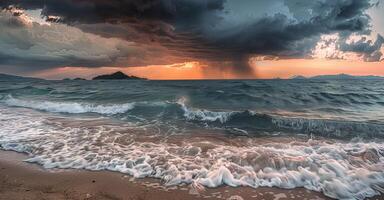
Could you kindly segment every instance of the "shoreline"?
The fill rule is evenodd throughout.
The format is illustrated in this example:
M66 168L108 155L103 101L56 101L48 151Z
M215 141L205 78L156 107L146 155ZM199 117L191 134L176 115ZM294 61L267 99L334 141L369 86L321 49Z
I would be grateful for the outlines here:
M151 178L135 179L132 177L117 172L101 171L93 171L70 169L45 169L37 164L28 163L21 161L28 157L25 154L9 151L0 150L0 200L43 199L68 199L113 200L143 200L166 199L172 200L213 199L228 199L232 200L251 199L274 199L278 200L291 199L330 199L321 193L308 190L303 188L289 189L269 188L263 187L254 189L249 187L239 187L235 188L227 186L223 186L216 188L206 188L198 192L189 185L174 186L166 187L162 185L160 180ZM378 200L382 196L378 196Z

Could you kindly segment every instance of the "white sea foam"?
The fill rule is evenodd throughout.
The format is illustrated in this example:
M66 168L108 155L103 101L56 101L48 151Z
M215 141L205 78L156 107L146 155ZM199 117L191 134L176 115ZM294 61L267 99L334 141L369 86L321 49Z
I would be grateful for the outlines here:
M83 113L93 113L106 114L110 115L115 114L124 113L134 108L135 103L114 104L108 105L100 105L87 103L69 102L61 102L43 101L25 100L17 99L9 96L2 101L7 105L12 106L23 107L35 109L45 111L51 112L66 113L72 113L76 114Z
M94 124L78 126L73 126L46 118L39 113L18 112L14 108L0 107L0 144L3 149L30 153L30 158L26 161L38 163L47 168L70 168L94 170L111 170L131 175L138 178L145 177L153 177L163 179L167 185L175 185L183 183L192 184L198 188L202 186L215 187L225 184L230 186L271 187L289 188L304 187L311 190L323 192L327 196L339 199L362 199L376 195L384 191L384 144L380 142L352 142L346 143L309 140L308 142L274 143L239 146L223 145L209 141L174 143L135 141L133 133L119 130L136 127L110 127Z

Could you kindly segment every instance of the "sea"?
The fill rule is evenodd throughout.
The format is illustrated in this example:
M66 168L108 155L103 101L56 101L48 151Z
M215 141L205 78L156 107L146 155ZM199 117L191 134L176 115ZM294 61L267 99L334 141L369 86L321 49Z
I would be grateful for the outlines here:
M236 187L275 187L289 189L303 187L309 190L320 192L329 197L340 199L363 199L384 193L384 80L323 80L305 79L283 80L206 80L184 81L128 80L100 80L96 81L74 80L53 81L34 79L12 79L2 78L0 82L0 149L21 152L28 155L27 162L40 164L43 168L102 170L119 172L135 178L157 178L166 186L186 184L199 189L219 187L225 185Z

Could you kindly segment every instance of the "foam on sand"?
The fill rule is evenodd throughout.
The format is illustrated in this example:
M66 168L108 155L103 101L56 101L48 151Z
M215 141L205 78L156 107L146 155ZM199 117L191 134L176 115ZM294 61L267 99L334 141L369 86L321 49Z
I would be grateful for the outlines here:
M224 184L231 186L268 187L290 188L304 187L311 190L323 192L327 196L339 199L362 199L376 195L384 191L384 143L378 141L374 142L338 142L311 140L304 142L296 142L284 143L274 142L262 144L251 143L238 146L225 145L208 141L193 142L183 141L175 143L163 141L151 142L143 140L135 140L136 136L132 133L124 132L124 129L139 129L138 127L120 126L107 126L90 124L89 126L74 126L46 117L40 113L30 112L15 112L14 108L0 107L1 111L0 120L0 145L2 149L28 153L31 157L26 161L40 164L46 168L66 168L116 171L131 175L137 178L152 177L164 180L166 185L177 185L183 183L192 184L198 187L217 187Z

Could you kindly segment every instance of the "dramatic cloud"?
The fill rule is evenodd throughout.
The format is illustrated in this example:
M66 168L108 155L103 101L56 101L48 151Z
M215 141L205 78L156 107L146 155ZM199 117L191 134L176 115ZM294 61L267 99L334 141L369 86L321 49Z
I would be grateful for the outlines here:
M50 16L60 16L64 22L81 22L85 23L106 22L111 20L122 21L128 18L135 17L135 18L161 20L168 22L173 22L177 19L181 19L184 21L192 22L198 20L198 18L204 14L215 10L219 10L223 9L223 0L145 0L147 1L139 0L34 0L30 1L18 0L5 0L0 4L4 7L15 5L27 9L39 9L43 8L43 15Z
M343 35L349 35L353 33L366 34L370 32L369 17L363 12L367 9L371 7L370 1L362 0L342 0L336 1L334 0L320 1L285 0L284 2L292 16L278 12L278 13L271 16L266 16L252 21L248 21L244 24L238 23L220 30L222 34L218 35L214 34L219 30L210 30L210 39L216 45L221 48L229 48L236 52L243 54L256 54L273 55L283 57L299 57L309 55L311 50L316 44L322 34L339 33Z
M108 40L101 37L90 34L84 33L78 29L59 24L47 25L42 25L37 23L26 21L21 18L14 18L8 13L2 12L0 15L0 27L3 29L0 32L0 64L3 65L23 66L33 68L43 68L52 66L101 66L115 62L121 57L128 55L135 49L130 47L131 45L127 42L115 40Z
M353 52L361 55L362 56L364 61L369 61L367 62L374 61L380 61L382 56L381 47L383 46L384 42L384 38L380 35L378 35L375 41L370 40L365 37L361 37L359 40L355 41L348 42L345 38L339 41L339 50L343 52Z
M142 45L116 38L106 38L93 34L84 32L78 28L60 24L42 24L35 22L20 10L13 9L8 12L0 12L0 27L2 28L0 32L0 65L3 70L11 72L22 70L23 71L29 71L40 70L54 67L71 66L99 67L104 66L136 66L152 64L153 61L161 64L168 63L166 60L167 56L166 51L163 47L153 45L149 46Z
M11 40L13 46L0 46L1 63L11 65L32 62L42 66L57 65L82 65L88 67L106 65L116 66L122 62L118 61L133 59L137 62L126 62L125 66L134 66L140 63L153 62L188 61L197 60L216 67L230 69L242 75L253 73L248 66L249 58L256 56L264 56L278 58L310 58L320 42L324 50L326 45L334 45L339 53L356 53L366 61L381 61L383 38L380 34L374 42L366 38L372 33L371 18L365 13L373 6L377 6L380 0L257 0L226 1L221 0L55 0L6 0L0 2L0 7L7 8L14 6L26 10L41 9L41 14L48 22L56 22L49 26L35 24L27 28L23 26L13 27L22 14L13 11L13 17L6 17L3 10L1 26L5 33L0 34L0 43L10 39L5 36L10 31L19 30ZM83 44L71 43L57 44L53 41L64 37L59 34L86 38ZM322 41L323 35L339 34L333 43ZM37 31L48 33L41 35L40 41L32 45L31 41L39 41L29 35ZM358 41L351 42L347 40L353 35L361 37ZM20 59L13 59L22 53L28 55ZM158 50L148 52L150 45ZM26 36L16 36L27 32L32 33ZM326 58L341 58L335 55L330 55ZM6 55L5 49L12 49ZM59 54L60 49L67 54ZM11 26L9 20L15 21ZM48 34L54 32L53 36ZM44 55L45 50L48 54Z
M333 34L331 35L326 35L322 36L320 40L312 51L313 52L312 56L316 58L347 59L361 60L367 62L376 62L382 60L382 47L384 47L384 39L381 35L377 35L375 40L369 39L365 36L352 35L348 37L342 36L339 34Z

